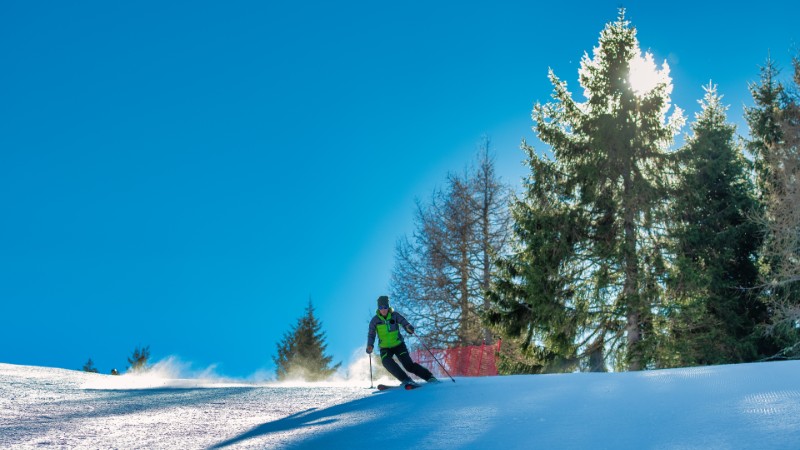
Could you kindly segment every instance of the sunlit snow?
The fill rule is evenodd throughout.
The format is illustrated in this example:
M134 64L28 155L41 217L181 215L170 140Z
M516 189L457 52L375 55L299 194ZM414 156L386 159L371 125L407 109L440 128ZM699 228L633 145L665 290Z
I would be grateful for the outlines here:
M357 449L391 448L440 449L800 449L800 361L790 361L622 373L590 373L462 378L411 391L397 390L375 393L369 386L368 373L351 372L350 377L319 384L282 384L212 378L171 378L164 366L150 374L114 376L51 368L0 364L0 448L144 448L148 449L253 448ZM362 357L354 366L365 367L367 360Z

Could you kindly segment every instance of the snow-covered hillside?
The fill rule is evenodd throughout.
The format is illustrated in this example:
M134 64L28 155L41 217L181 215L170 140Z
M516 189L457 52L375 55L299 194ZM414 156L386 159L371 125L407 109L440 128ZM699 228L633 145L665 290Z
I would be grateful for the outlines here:
M800 449L800 361L790 361L627 373L550 375L457 379L411 391L394 390L376 394L367 388L368 381L289 386L157 377L110 376L58 369L0 364L0 448L231 448L369 449L382 448L451 449Z

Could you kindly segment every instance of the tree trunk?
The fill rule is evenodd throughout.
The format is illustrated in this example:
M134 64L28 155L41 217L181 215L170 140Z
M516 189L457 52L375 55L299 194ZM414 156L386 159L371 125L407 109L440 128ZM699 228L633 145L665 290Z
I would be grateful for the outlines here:
M601 334L596 341L591 344L588 350L589 360L589 370L592 372L608 372L605 365L604 344L604 335Z
M642 370L642 357L639 345L642 338L640 326L642 317L641 312L641 301L638 290L638 264L636 246L636 239L635 208L630 204L634 202L630 174L626 174L624 182L624 227L623 259L625 280L623 287L622 296L627 313L627 320L626 329L628 353L628 369L632 371Z
M465 244L462 250L461 283L460 282L461 308L462 314L461 323L463 330L461 341L461 345L469 345L473 344L475 333L474 326L475 328L474 318L472 313L471 302L469 287L469 254Z
M492 246L490 240L491 227L490 224L490 209L492 202L488 190L484 190L484 199L482 213L482 229L483 243L482 241L483 271L482 277L483 305L484 311L488 311L490 302L486 293L490 287L491 279L491 252ZM492 334L488 327L483 327L483 338L484 342L492 342Z

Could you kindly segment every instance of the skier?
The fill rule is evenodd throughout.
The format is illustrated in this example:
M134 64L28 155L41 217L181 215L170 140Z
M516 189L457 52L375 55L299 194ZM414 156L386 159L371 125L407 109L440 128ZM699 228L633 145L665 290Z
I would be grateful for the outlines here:
M429 383L438 381L429 370L413 361L410 356L407 348L400 333L401 325L409 335L414 335L414 327L399 313L389 307L389 297L384 295L377 299L378 307L376 314L369 323L366 352L371 355L376 334L378 335L381 360L384 367L408 389L418 386L400 366L394 361L393 356L397 357L405 370L416 375Z

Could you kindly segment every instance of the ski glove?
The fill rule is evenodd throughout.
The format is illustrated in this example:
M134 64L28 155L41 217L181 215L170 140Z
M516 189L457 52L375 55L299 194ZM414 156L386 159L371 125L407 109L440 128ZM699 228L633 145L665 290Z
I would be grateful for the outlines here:
M411 335L415 334L414 333L414 327L410 325L407 325L405 328L406 331Z
M373 351L373 346L371 345L366 347L366 352L367 354L371 354Z

